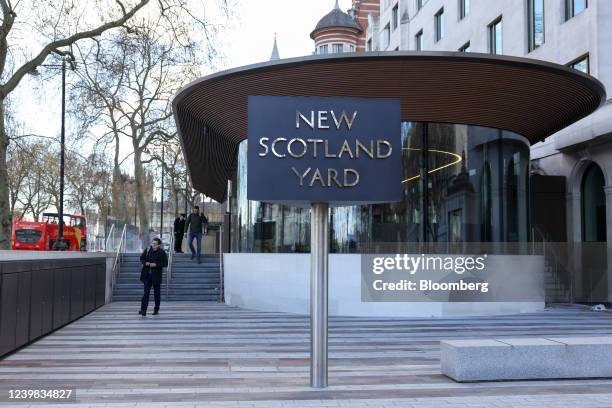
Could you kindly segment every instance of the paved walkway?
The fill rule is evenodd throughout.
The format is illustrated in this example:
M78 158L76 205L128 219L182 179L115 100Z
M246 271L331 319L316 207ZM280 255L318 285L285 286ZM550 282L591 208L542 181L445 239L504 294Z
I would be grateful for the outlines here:
M162 303L162 315L140 318L137 303L120 302L110 304L0 361L0 392L13 388L77 388L77 404L57 406L116 406L289 407L556 407L612 407L612 380L572 380L496 382L459 384L441 375L439 363L439 339L478 337L612 334L612 315L592 312L578 308L558 307L536 314L495 317L439 319L330 318L330 388L316 391L309 387L309 326L307 317L284 314L255 312L212 303Z

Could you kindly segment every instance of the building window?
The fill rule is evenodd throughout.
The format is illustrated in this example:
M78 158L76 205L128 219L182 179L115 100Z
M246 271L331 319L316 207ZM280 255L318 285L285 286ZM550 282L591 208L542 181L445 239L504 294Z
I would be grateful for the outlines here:
M528 0L528 21L529 27L528 31L529 41L529 51L532 51L544 43L544 0Z
M392 12L392 19L391 23L392 25L392 29L394 32L397 28L399 24L399 4L397 4L393 7Z
M355 52L355 46L351 44L348 45L349 49L349 52Z
M435 15L434 24L435 22L435 40L436 42L442 39L444 35L444 10L442 7Z
M329 251L333 253L363 253L378 243L419 244L423 242L439 243L460 241L469 243L482 242L526 241L530 231L528 213L529 143L522 136L485 127L437 123L401 122L402 196L397 204L380 204L337 207L330 211ZM245 139L238 147L236 177L237 184L235 232L231 248L234 252L259 253L308 253L310 249L311 223L308 209L247 200L248 143ZM605 208L601 208L604 181L602 176L588 171L581 196L585 198L583 207L590 215L586 237L594 241L605 234L605 229L596 229L605 222Z
M588 5L586 0L565 0L566 16L566 20L568 20L575 16L579 14L586 9Z
M417 10L419 10L426 4L428 0L416 0L417 2Z
M459 0L459 16L460 20L464 18L469 14L470 8L470 0Z
M501 16L495 20L488 26L489 38L489 52L492 54L502 54L503 52L502 44L503 40L502 33L502 18Z
M326 43L325 45L321 45L319 48L319 54L327 54L328 52L328 46Z
M470 43L468 40L468 42L463 45L463 46L458 49L459 52L470 52Z
M390 24L387 24L384 28L383 32L383 36L384 42L383 49L385 49L389 46L390 42L390 32L391 34Z
M589 65L589 56L585 55L567 65L570 66L570 67L587 74L590 72Z
M420 51L423 50L423 30L420 30L415 36L415 49L416 51Z
M343 53L343 44L332 44L332 53Z
M366 47L366 51L372 51L372 40L371 38L367 40Z

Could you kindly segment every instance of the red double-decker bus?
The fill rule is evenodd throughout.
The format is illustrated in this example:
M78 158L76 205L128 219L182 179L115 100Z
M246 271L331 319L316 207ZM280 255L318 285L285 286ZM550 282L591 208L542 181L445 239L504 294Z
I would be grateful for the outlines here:
M59 234L59 217L57 213L43 213L41 222L35 222L25 221L18 217L16 217L13 223L12 236L12 250L33 250L48 251L53 250L54 243L57 239ZM64 214L63 247L69 251L87 251L87 238L86 220L84 216Z

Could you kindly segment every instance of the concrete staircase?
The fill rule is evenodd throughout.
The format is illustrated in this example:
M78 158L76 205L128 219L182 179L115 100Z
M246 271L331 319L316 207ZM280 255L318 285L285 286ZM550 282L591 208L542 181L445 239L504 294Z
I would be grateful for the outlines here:
M197 264L196 260L190 260L191 254L174 254L173 265L168 301L216 301L219 299L220 283L220 263L218 254L203 254L201 258L201 264Z
M545 287L545 299L546 303L570 303L570 294L568 289L565 284L560 278L554 271L551 265L546 265L544 273Z
M174 254L171 280L169 292L166 287L166 280L167 268L164 269L161 288L162 301L215 301L219 300L220 282L220 267L218 254L210 254L202 255L201 264L197 264L196 260L190 260L190 254ZM143 285L140 281L140 275L142 267L140 260L140 254L136 253L124 254L113 295L113 301L136 301L142 299ZM153 302L153 290L151 290L151 298L149 302Z
M135 301L141 299L143 292L143 285L140 278L142 267L140 260L140 253L125 253L123 257L113 294L113 301ZM166 284L166 269L164 269L163 273L161 289L162 295L162 300L164 299ZM150 297L150 301L153 302L153 290L151 290Z

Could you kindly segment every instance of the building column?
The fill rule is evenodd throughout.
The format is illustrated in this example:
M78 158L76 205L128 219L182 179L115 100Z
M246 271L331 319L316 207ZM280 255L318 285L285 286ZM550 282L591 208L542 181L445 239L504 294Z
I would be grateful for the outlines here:
M568 228L567 235L569 242L582 242L582 231L581 196L581 192L575 192L573 193L568 193L566 202L567 204L567 224Z
M581 248L582 234L581 193L579 192L568 193L566 201L567 209L567 247L570 252L568 259L569 277L571 288L570 287L571 302L582 301L583 286L582 265L582 246Z
M606 198L606 244L607 266L606 264L607 272L607 298L608 302L612 302L612 245L609 244L612 243L612 186L605 186L604 190Z

